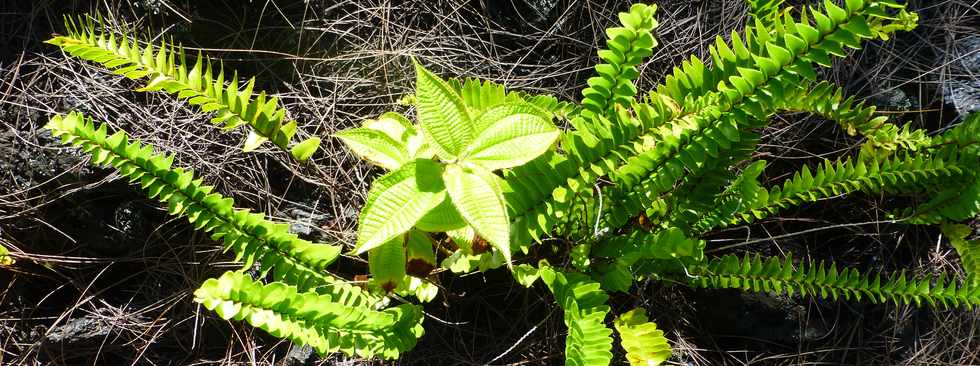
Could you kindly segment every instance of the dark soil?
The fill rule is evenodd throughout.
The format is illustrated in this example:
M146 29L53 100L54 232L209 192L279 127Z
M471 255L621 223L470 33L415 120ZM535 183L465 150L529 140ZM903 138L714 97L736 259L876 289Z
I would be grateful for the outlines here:
M106 169L90 167L83 154L60 145L40 129L50 115L77 109L177 156L178 164L191 167L239 205L291 223L295 232L310 240L351 243L363 196L378 171L360 162L327 135L389 110L405 110L395 102L412 87L411 54L442 74L482 77L513 87L577 100L606 29L629 4L613 0L411 1L202 1L180 0L98 1L0 0L0 243L14 252L17 265L0 269L0 365L372 364L376 362L321 357L238 322L225 322L192 302L191 293L206 279L236 266L219 246ZM637 285L633 294L612 296L614 312L643 305L671 341L676 354L670 361L681 365L776 364L919 365L980 364L979 312L937 309L690 289L649 281ZM325 137L324 148L310 164L299 165L271 148L250 154L238 153L242 132L220 133L206 122L207 117L163 94L131 92L137 84L65 56L41 42L59 29L62 15L98 10L117 27L174 39L190 49L200 48L245 75L255 75L262 88L280 95L303 132ZM935 132L956 122L976 104L976 40L980 33L980 2L912 0L921 15L920 28L886 43L873 43L824 75L899 120ZM562 364L565 332L560 311L545 288L523 289L503 270L465 276L440 275L441 295L427 307L426 336L397 363L413 365L474 364ZM711 234L708 248L816 228L824 230L712 253L716 255L749 250L772 256L790 251L800 258L834 261L866 271L930 273L958 271L958 257L933 229L880 223L885 212L899 202L861 195L804 206L750 226ZM678 62L693 52L703 59L713 37L745 23L741 1L659 1L659 48L642 70L640 90L651 88ZM765 131L765 144L758 156L779 163L766 173L772 183L784 178L779 173L855 151L856 141L825 120L801 115L784 115ZM351 277L367 271L364 262L346 257L335 269ZM617 348L616 363L627 362Z

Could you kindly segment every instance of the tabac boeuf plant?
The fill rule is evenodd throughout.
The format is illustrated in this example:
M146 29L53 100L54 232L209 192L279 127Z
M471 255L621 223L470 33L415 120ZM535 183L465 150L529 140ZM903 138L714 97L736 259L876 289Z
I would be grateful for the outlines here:
M518 282L530 287L540 280L553 294L568 329L565 359L569 365L605 365L611 363L614 329L626 358L633 365L660 365L672 355L669 342L641 307L611 317L609 292L629 292L636 281L649 279L690 286L874 302L969 308L980 304L980 245L964 222L980 212L980 114L974 114L942 133L932 133L894 124L827 81L818 81L818 68L871 40L887 40L894 32L914 28L917 16L894 0L847 0L842 6L826 0L820 7L783 8L780 1L752 1L753 17L743 32L715 38L708 63L692 55L654 89L641 95L634 84L645 58L653 53L656 6L638 4L618 15L621 26L608 29L606 46L579 103L505 90L503 86L473 79L442 79L416 62L416 88L412 99L416 121L392 111L334 135L359 156L388 171L373 182L361 214L353 254L367 253L372 282L363 290L326 269L343 251L342 246L312 243L288 233L287 227L235 206L187 169L172 167L174 159L76 113L52 117L46 129L91 154L93 163L111 166L194 225L219 240L243 262L243 269L208 280L195 293L195 299L225 319L243 320L274 335L312 346L318 351L393 358L413 347L422 332L422 308L408 302L392 307L391 298L431 300L438 289L425 279L437 265L454 272L484 271L506 265ZM792 255L769 257L754 254L708 257L702 237L718 229L764 219L789 207L860 192L905 197L913 204L890 214L894 223L938 225L962 259L968 278L962 281L949 274L916 278L904 274L871 274L829 263L796 260ZM133 78L149 77L148 90L163 89L207 110L229 126L248 124L252 129L247 148L265 139L287 148L296 128L270 98L251 99L251 83L241 92L235 77L227 81L199 56L188 72L182 50L168 42L157 47L103 33L92 20L67 20L67 34L51 40L69 53ZM807 112L835 121L848 133L862 137L859 153L801 168L779 185L765 186L761 180L768 162L751 159L770 117L779 112ZM315 137L290 148L298 158L308 158L318 141ZM530 255L535 244L560 252L549 261ZM243 272L256 264L263 271L260 279ZM569 251L550 243L573 243Z

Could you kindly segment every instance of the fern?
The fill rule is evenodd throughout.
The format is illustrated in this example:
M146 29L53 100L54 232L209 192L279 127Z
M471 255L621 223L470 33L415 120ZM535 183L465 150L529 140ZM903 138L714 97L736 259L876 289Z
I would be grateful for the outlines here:
M398 113L387 113L337 135L355 154L389 171L373 182L358 222L358 235L353 254L368 253L371 291L432 300L439 288L423 280L437 265L436 248L449 248L441 266L458 273L511 265L512 255L551 235L569 241L568 264L579 272L564 272L546 264L512 266L514 277L527 287L542 278L561 306L568 331L565 362L572 365L607 365L611 359L612 330L606 325L608 295L603 290L628 292L636 277L676 281L691 285L906 304L971 307L980 303L976 249L963 227L952 224L980 213L980 113L936 136L892 123L827 82L817 82L817 68L873 39L888 39L893 32L914 28L917 18L894 0L847 0L842 8L831 1L796 12L778 7L783 1L751 0L753 22L726 42L720 35L709 49L710 65L691 55L652 92L640 98L634 82L656 43L656 6L634 5L619 15L621 26L607 30L608 39L579 105L513 91L488 81L443 79L416 63L416 94L404 99L416 107L417 124ZM243 319L271 333L315 346L321 353L335 352L392 358L411 347L421 333L419 307L403 305L381 311L387 300L367 293L327 273L325 267L339 255L340 248L305 242L258 215L232 208L231 200L214 193L189 171L171 167L172 160L118 133L111 136L78 114L52 118L49 129L93 155L93 162L111 165L169 205L171 211L223 241L248 267L255 261L277 281L265 286L238 272L207 281L195 298L225 318ZM911 224L941 223L972 277L965 285L940 277L912 279L903 274L881 277L809 262L794 268L792 258L726 257L706 260L702 235L717 228L762 219L795 205L860 192L928 197L891 216ZM234 76L226 87L222 70L215 79L209 61L200 55L189 71L182 52L166 42L157 48L97 32L91 20L68 20L69 35L51 40L69 53L101 64L127 77L152 79L144 90L166 90L207 111L219 111L215 121L230 127L252 125L246 151L267 139L286 149L296 129L274 99L251 98L254 79L240 92ZM767 189L760 181L767 162L750 160L760 141L759 131L774 113L807 112L835 121L851 134L867 138L856 156L804 167L780 184ZM663 335L639 308L613 321L631 364L662 364L672 353ZM319 141L315 138L293 146L294 155L307 158ZM550 121L557 116L572 128L560 132ZM437 242L432 234L445 232L448 240Z
M655 323L649 321L643 308L641 308L637 308L620 315L615 321L614 325L622 340L621 344L627 353L626 357L631 366L655 366L664 363L670 356L672 351L662 331L658 329Z
M861 190L869 192L898 193L913 193L927 190L944 183L955 182L969 176L970 172L968 163L917 155L913 156L901 155L880 159L862 156L833 163L826 160L812 172L806 165L781 186L777 185L770 190L760 188L754 178L745 182L738 182L741 186L730 195L722 196L715 203L715 209L709 212L695 225L695 232L703 233L717 226L723 226L762 219L783 209L807 202L814 202L825 198L839 196Z
M152 91L163 90L199 107L206 112L216 112L212 123L222 125L226 131L246 124L252 128L244 146L245 151L253 150L267 140L271 141L280 148L287 149L296 132L296 121L286 122L285 110L278 106L278 97L268 98L263 91L253 98L255 79L250 79L243 89L239 90L237 72L230 79L230 84L226 85L223 64L215 77L210 59L199 54L193 66L187 63L183 49L165 41L155 47L149 43L142 47L138 40L124 35L117 40L115 34L107 34L97 29L96 22L90 17L80 17L76 19L65 17L66 35L56 36L45 42L61 47L65 52L82 59L98 63L117 74L132 79L149 78L149 82L139 91ZM290 151L297 160L307 160L319 145L319 138L314 137L293 145Z
M915 16L901 11L898 17L889 15L888 9L901 6L889 1L867 2L850 2L846 10L833 6L824 11L813 9L798 20L786 16L765 29L749 27L744 38L734 33L731 47L720 39L710 50L715 64L711 69L695 58L684 62L649 99L631 104L632 114L620 108L601 118L605 123L587 126L573 124L576 129L565 134L560 142L565 155L551 154L504 174L510 189L504 189L514 220L514 242L523 243L546 235L561 222L581 222L571 212L579 211L594 216L595 209L574 209L574 205L599 206L593 189L598 179L607 175L614 184L605 189L604 224L611 228L621 226L644 208L650 209L675 187L675 182L688 176L696 178L706 175L704 161L730 155L736 143L755 137L746 130L760 126L765 118L776 110L782 92L814 77L813 64L829 65L829 54L842 56L841 45L857 48L856 39L883 38L895 30L909 28Z
M417 306L406 304L378 311L359 306L349 306L312 291L303 292L292 286L277 281L266 285L254 281L247 275L240 272L227 272L217 279L208 279L194 294L195 300L225 319L242 320L275 336L289 339L298 344L310 345L322 355L338 352L365 357L379 356L390 359L397 358L400 353L412 348L423 332L421 322L423 318L421 309Z
M781 111L800 112L806 112L835 121L839 124L852 136L859 134L865 136L868 140L864 145L871 148L889 152L901 149L914 151L929 147L934 143L930 137L926 136L923 130L917 130L911 131L908 124L901 127L887 122L887 116L875 115L876 107L872 105L867 105L863 102L856 102L853 96L845 98L842 89L824 81L811 85L804 83L794 90L787 90L786 93L796 93L793 97L784 99L778 107Z
M962 265L966 272L972 279L971 285L980 286L980 239L968 240L972 230L969 226L960 224L945 224L941 226L943 234L947 236L948 239L960 257Z
M236 252L236 260L244 261L244 267L248 268L258 262L264 272L274 268L274 279L288 281L304 289L319 286L327 286L329 291L336 291L338 282L325 274L325 268L337 258L341 250L338 246L311 243L288 232L288 224L275 223L264 219L262 215L233 207L233 200L212 191L213 187L204 185L200 179L195 179L193 171L172 167L174 157L154 153L152 147L130 139L121 131L109 135L106 123L96 127L92 120L78 113L53 116L45 127L64 143L78 146L92 157L92 164L111 166L131 182L138 183L150 198L156 198L167 205L171 214L185 217L196 229L211 233L214 240L223 239L226 249Z
M971 308L980 304L980 286L968 284L958 284L954 281L948 281L945 274L917 279L907 277L904 272L889 276L860 274L855 268L838 270L836 264L826 265L822 262L817 263L805 262L797 268L793 266L792 255L787 255L784 259L772 258L764 260L757 255L746 254L743 258L731 255L712 260L687 280L692 286L710 288L734 288L750 291L792 295L797 294L814 297L852 300L867 299L874 303L914 304L918 306L926 303L932 306L954 307L963 306Z
M764 24L772 24L776 18L780 17L780 11L785 0L746 0L746 2L749 7L749 14L753 20L757 20Z
M568 335L566 341L566 365L584 366L595 365L608 365L612 357L611 350L612 345L611 330L604 323L610 308L605 304L609 297L600 288L599 283L589 280L587 276L576 273L563 273L544 264L537 273L552 292L556 300L564 311L564 321L568 329Z

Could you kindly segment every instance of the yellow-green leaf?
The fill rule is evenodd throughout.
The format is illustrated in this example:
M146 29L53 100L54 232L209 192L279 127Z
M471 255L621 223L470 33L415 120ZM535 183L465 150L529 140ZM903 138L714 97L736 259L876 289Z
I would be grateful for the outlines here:
M452 160L474 139L473 124L461 97L448 83L424 68L421 64L415 62L417 76L416 87L418 119L426 136L435 147L439 156L445 160Z
M626 350L626 357L632 366L653 366L660 365L670 357L672 351L662 331L658 329L655 323L649 321L643 308L636 308L621 315L615 320L614 326L620 335L622 348Z
M368 193L368 198L362 210L359 222L357 243L354 254L360 254L381 245L406 232L412 227L425 215L445 199L445 187L441 179L443 167L432 160L419 159L408 162L398 169L387 174L376 180Z
M511 255L510 250L509 219L503 199L499 182L499 178L489 171L478 166L453 164L448 166L443 173L443 178L448 193L454 205L469 225L473 227L478 234L485 239L498 251L503 255L509 267Z
M405 146L402 142L391 137L385 131L362 127L342 131L333 135L342 140L348 147L353 152L363 159L368 161L373 164L389 170L396 170L409 160L409 154Z
M372 283L386 292L390 292L394 290L401 284L405 277L406 273L405 266L406 260L406 256L404 244L404 235L399 235L394 238L368 251L369 270L372 276Z
M508 104L492 108L483 114L478 120L478 124L485 127L463 154L462 159L481 166L489 170L503 169L521 165L539 156L548 150L559 136L559 132L551 122L543 117L547 113L543 113L536 107L529 104Z

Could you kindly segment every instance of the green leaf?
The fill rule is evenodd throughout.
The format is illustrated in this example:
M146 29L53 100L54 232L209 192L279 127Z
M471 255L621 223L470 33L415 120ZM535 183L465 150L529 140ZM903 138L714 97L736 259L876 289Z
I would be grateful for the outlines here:
M510 104L493 108L480 117L478 124L487 126L466 150L461 159L481 166L492 171L521 165L539 156L548 150L559 136L559 132L550 121L542 117L537 107L527 104ZM483 119L493 119L493 122L484 122Z
M9 256L9 252L7 248L2 245L0 245L0 265L11 265L15 263L15 262L12 257Z
M354 254L360 254L381 245L395 237L406 232L425 215L445 199L445 187L441 179L443 167L434 161L422 159L418 159L409 162L376 180L368 193L368 198L362 210L359 222L357 245Z
M321 141L320 137L312 137L296 145L291 148L291 155L297 160L302 162L308 160L313 154L317 149Z
M650 322L643 308L636 308L621 315L615 320L614 325L621 338L621 344L627 353L626 358L632 366L654 366L663 364L670 356L672 351L662 331L658 329L655 323Z
M363 122L361 127L365 128L380 131L384 133L396 141L405 142L408 135L413 135L417 133L416 129L407 118L400 114L393 112L388 112L383 114L376 119L370 119Z
M349 148L353 152L363 159L383 168L390 170L396 170L409 160L409 154L403 143L391 137L385 131L362 127L342 131L333 135L342 140Z
M406 274L406 256L404 244L405 240L405 235L399 235L377 247L368 251L369 269L372 276L372 283L382 289L385 293L389 293L398 287L404 279Z
M243 152L249 152L253 151L259 147L263 143L269 139L260 135L254 130L250 130L248 134L245 142L243 148Z
M489 171L478 166L453 164L448 166L443 174L443 178L448 193L454 205L462 216L476 231L480 236L484 238L498 251L503 255L509 266L511 257L510 246L509 220L503 199L498 177Z
M538 280L540 276L537 268L528 264L522 264L517 266L513 267L512 274L515 279L519 283L525 287L529 288L533 286L534 282Z
M407 274L414 277L421 278L425 278L430 275L432 271L436 266L436 259L434 251L435 245L430 237L424 232L417 230L410 230L407 236L406 248L407 250L407 258L405 264Z
M457 210L447 195L445 200L432 210L420 219L416 226L419 229L428 232L445 232L460 229L466 227L466 222L459 214Z
M461 98L449 84L427 70L415 60L415 65L417 76L416 87L418 119L426 135L436 148L439 156L445 160L453 160L473 139L474 135L472 121Z

